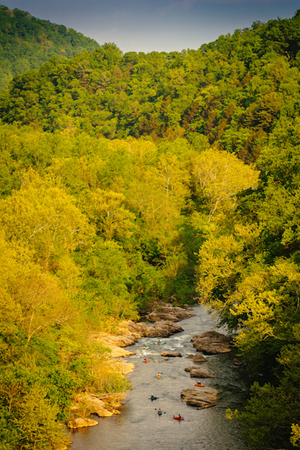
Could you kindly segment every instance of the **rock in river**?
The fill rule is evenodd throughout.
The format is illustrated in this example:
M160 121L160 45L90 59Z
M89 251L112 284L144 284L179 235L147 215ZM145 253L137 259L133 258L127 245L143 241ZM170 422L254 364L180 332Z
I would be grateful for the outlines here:
M192 361L195 362L206 362L207 360L201 353L197 353L195 354L197 355L193 356Z
M214 378L214 374L213 376L208 370L201 368L197 366L193 366L189 367L186 367L185 370L186 372L190 372L190 376L192 377L201 378Z
M193 336L192 340L193 344L197 351L201 351L207 354L227 353L232 351L232 346L230 343L230 338L224 335L214 331L204 332L202 335L197 335Z
M180 321L196 315L192 313L183 308L177 307L173 307L169 305L166 306L163 306L158 309L153 311L146 316L147 320L151 322L155 322L161 320L166 320L175 322Z
M182 357L181 353L179 352L171 352L165 351L167 352L163 352L162 351L161 356L170 357Z
M182 401L186 402L187 404L192 406L196 406L200 409L210 407L219 404L215 401L217 400L218 391L212 388L208 387L204 387L200 389L195 387L184 389L181 393Z
M214 374L213 376L208 370L200 368L192 368L192 369L190 372L190 377L203 378L214 378Z
M175 333L179 332L184 331L183 328L176 324L171 322L161 321L159 322L155 322L153 326L154 327L148 327L145 333L145 336L150 337L167 337Z
M233 365L235 366L239 366L243 365L243 362L238 359L239 358L234 358L233 361Z

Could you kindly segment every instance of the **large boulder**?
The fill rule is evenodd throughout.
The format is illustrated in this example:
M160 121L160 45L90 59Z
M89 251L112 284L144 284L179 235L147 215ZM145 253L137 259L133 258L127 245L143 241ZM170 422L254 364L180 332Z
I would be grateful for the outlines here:
M198 366L189 366L191 367L187 367L184 369L186 372L190 372L190 376L192 377L199 378L214 378L214 374L213 376L209 371Z
M167 337L175 333L179 332L184 331L183 328L176 324L172 322L161 321L159 322L155 322L153 326L154 327L148 327L146 331L145 336L150 337Z
M190 369L190 377L203 378L214 378L214 374L213 376L208 370L201 368L195 368L193 367L191 371Z
M219 404L215 401L217 400L218 391L212 388L208 387L201 387L201 390L197 387L194 387L185 389L181 392L182 401L186 402L187 404L192 406L196 406L200 409L207 408Z
M170 306L166 305L168 306L163 306L161 307L157 310L155 310L150 313L146 315L146 319L150 321L151 322L156 322L162 320L166 320L174 322L178 322L196 315L191 312L186 310L186 309L178 307L174 307Z
M202 352L206 354L213 354L226 353L231 352L233 347L230 343L230 338L224 335L214 331L204 332L202 335L197 335L193 336L192 340L193 344L197 351Z
M165 351L167 352L163 352L162 351L161 356L170 357L182 357L181 353L179 352L171 352Z
M196 355L192 357L192 361L195 362L205 362L208 360L200 353L196 353Z
M128 320L130 321L126 321L124 324L132 335L139 339L140 338L145 336L145 333L148 328L147 324L142 322L140 323L136 323L132 321Z

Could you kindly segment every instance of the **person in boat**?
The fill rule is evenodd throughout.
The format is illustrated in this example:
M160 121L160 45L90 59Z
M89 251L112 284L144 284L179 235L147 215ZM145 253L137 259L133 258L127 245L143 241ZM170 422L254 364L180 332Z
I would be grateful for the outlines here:
M179 413L177 417L180 418L181 418L181 415Z
M155 397L152 393L150 398L152 399L150 400L153 400L155 399Z
M159 408L158 410L158 414L161 415L162 414L162 410Z
M160 344L162 342L159 340L158 339L157 344Z
M142 360L145 362L149 361L145 358Z

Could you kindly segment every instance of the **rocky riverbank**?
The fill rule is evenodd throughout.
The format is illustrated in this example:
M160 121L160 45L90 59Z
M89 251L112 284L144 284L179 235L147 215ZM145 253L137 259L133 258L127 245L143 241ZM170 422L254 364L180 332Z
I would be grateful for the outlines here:
M134 370L134 364L124 361L124 357L135 354L123 348L136 344L137 340L143 337L164 338L178 332L184 331L176 322L196 315L185 309L169 305L161 306L157 309L147 314L146 318L154 323L151 327L144 323L136 323L130 320L121 322L115 334L111 334L103 332L93 334L90 338L109 350L109 363L116 372L125 375ZM118 393L97 395L85 393L77 396L72 407L75 418L69 422L68 427L73 428L87 427L97 425L97 421L86 418L90 414L94 414L100 417L108 417L119 413L121 402L127 395ZM198 363L206 362L206 358L200 352L211 355L231 352L234 347L229 337L214 331L210 331L202 334L193 336L192 341L197 351L196 355L190 355L193 362ZM185 389L180 393L182 398L187 404L196 406L201 409L216 405L218 391L213 388L197 386ZM186 372L190 372L190 376L196 378L214 378L213 374L197 365L184 368ZM160 356L167 357L181 357L181 352L162 352Z
M134 370L134 364L129 362L124 361L124 357L135 354L123 348L136 344L137 340L143 337L164 338L176 333L184 330L174 322L194 316L194 314L182 308L165 305L147 315L146 318L151 321L155 318L153 326L149 326L145 323L136 323L130 320L121 322L118 326L116 334L112 334L104 332L91 334L91 340L97 342L102 346L108 349L109 355L109 360L108 362L115 371L124 375ZM93 426L98 424L97 420L88 419L88 415L93 414L102 417L108 417L120 413L119 409L121 405L121 401L125 398L126 394L108 394L96 395L89 393L85 393L77 396L71 409L75 418L68 423L69 428L74 429Z
M128 377L134 387L122 402L121 415L113 416L109 420L99 419L95 416L89 417L98 421L98 425L72 433L72 450L85 450L89 448L104 448L108 449L141 447L145 450L162 447L179 449L183 441L186 448L202 448L222 450L227 447L236 450L244 449L239 439L235 424L225 419L224 411L228 408L238 408L240 399L245 395L246 389L244 377L244 370L234 366L235 352L216 355L203 355L193 347L192 338L214 330L227 335L226 331L217 328L217 318L211 316L204 307L195 305L193 311L196 316L178 323L185 330L167 338L149 337L139 338L133 346L120 349L136 353L134 356L114 358L134 363L135 369ZM206 369L215 378L205 377L205 372L197 373L197 377L190 377L190 372L186 372L184 368ZM173 416L180 415L185 419L181 424L173 420ZM165 352L180 353L181 357L160 355ZM152 394L157 398L156 402L149 400ZM130 334L127 326L126 344ZM160 417L157 412L160 407L163 413ZM155 375L162 373L160 380ZM122 340L124 346L124 336L120 336ZM218 429L218 438L214 435ZM151 328L152 323L146 323Z

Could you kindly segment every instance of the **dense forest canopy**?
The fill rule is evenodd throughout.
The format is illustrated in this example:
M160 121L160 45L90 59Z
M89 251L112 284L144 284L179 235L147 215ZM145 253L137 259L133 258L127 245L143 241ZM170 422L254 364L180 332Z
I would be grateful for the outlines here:
M59 423L69 417L72 398L79 392L116 392L128 389L128 383L109 366L107 349L90 341L91 331L113 330L123 318L138 318L138 311L156 300L173 300L180 304L193 303L196 298L219 312L221 321L234 334L240 354L254 380L259 372L264 376L251 387L251 396L243 411L227 411L227 416L242 421L249 444L259 449L292 448L300 444L300 327L299 181L300 165L300 47L300 10L291 19L279 19L265 23L255 22L250 29L238 30L196 50L167 53L123 53L113 44L104 44L92 53L87 51L70 59L53 57L38 69L15 76L0 99L0 229L0 368L0 450L57 449L66 437Z
M52 23L47 20L41 20L34 17L28 12L17 9L12 10L5 6L0 5L0 90L7 89L10 80L16 75L23 73L31 69L37 69L51 57L53 56L70 58L76 54L87 50L92 51L99 46L97 42L70 28Z
M217 144L219 149L237 153L244 162L255 162L262 146L268 141L269 133L286 119L291 120L298 116L299 91L298 87L300 57L299 48L300 16L298 11L292 19L273 20L265 24L255 22L251 29L237 30L231 35L221 36L214 42L202 45L200 49L166 53L153 52L148 54L131 52L123 54L115 44L105 44L91 53L82 53L70 59L53 57L39 69L14 78L7 92L3 93L0 102L0 115L6 123L32 124L46 131L59 131L68 129L72 132L85 132L93 136L103 136L112 139L119 138L149 136L155 141L162 138L173 140L184 136L191 142L201 140L203 135L207 136L210 145Z

